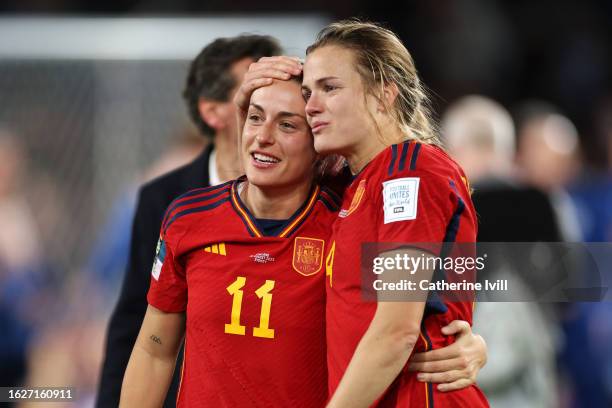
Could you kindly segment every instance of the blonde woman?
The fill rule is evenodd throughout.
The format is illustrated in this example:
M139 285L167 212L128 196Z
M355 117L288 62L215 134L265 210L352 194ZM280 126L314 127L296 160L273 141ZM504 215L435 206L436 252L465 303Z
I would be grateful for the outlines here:
M326 308L327 354L330 399L328 407L408 406L413 407L483 407L489 404L475 384L475 375L486 358L467 359L456 349L449 353L449 325L471 324L473 302L427 301L363 301L362 296L360 264L361 244L367 242L398 242L404 244L385 255L421 256L422 250L407 248L412 243L433 243L476 242L477 223L468 185L463 171L442 149L429 113L427 98L420 83L412 57L394 33L375 24L352 20L332 23L320 32L315 43L308 49L303 71L302 91L306 102L307 119L313 133L315 150L320 154L338 154L345 158L353 178L344 195L340 213L334 224L326 257L327 304ZM285 57L263 59L246 73L259 85L276 78L286 79L301 68L299 61ZM411 372L408 361L412 353L430 351L415 365L422 371L434 367L444 359L445 374L436 376ZM401 201L390 200L394 191L404 191ZM421 274L431 277L433 270L420 270ZM434 381L446 383L436 387Z

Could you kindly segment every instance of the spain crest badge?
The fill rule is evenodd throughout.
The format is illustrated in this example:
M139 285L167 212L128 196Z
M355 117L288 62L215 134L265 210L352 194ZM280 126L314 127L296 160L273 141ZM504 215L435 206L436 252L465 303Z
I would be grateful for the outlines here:
M295 271L305 276L313 275L320 271L322 267L324 250L324 240L314 238L302 237L296 237L294 241L294 248L292 264Z

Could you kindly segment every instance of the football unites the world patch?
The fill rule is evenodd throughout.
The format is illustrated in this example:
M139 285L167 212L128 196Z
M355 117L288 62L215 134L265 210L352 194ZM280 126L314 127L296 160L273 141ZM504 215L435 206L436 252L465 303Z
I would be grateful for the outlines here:
M324 251L324 240L304 237L296 237L294 241L294 248L292 264L294 269L299 273L306 276L314 275L321 270Z
M156 252L155 258L152 270L152 275L155 280L159 280L159 278L165 257L166 257L166 245L164 241L160 238L157 243Z
M417 177L410 177L391 180L383 182L383 196L384 224L400 221L416 219L417 215L418 192L420 179Z

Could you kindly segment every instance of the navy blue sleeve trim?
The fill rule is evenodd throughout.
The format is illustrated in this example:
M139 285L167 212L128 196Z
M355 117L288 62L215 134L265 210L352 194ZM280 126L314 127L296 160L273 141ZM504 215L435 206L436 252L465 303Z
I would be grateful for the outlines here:
M409 147L411 142L409 140L408 142L404 142L402 145L402 149L399 162L399 169L398 169L400 172L404 170L407 155Z
M185 215L191 214L193 213L207 211L215 208L226 202L231 198L228 197L224 197L211 204L199 207L191 208L177 213L169 219L164 227L164 235L170 226L170 225L179 218Z
M421 148L421 144L420 143L416 143L412 153L410 165L410 170L415 170L416 168L417 161L419 152Z
M322 196L320 196L319 199L326 207L326 208L332 212L336 212L339 211L339 206L337 206L329 202L326 197Z
M342 203L342 199L337 193L330 189L326 187L321 187L321 191L326 193L338 207L340 207Z
M392 145L392 156L390 164L388 170L388 176L391 176L393 173L394 168L397 157L398 149L397 145Z

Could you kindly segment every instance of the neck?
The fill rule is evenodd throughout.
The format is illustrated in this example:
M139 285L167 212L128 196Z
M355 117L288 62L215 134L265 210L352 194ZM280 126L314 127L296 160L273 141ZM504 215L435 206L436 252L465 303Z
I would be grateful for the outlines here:
M358 173L381 152L390 145L388 141L394 141L390 144L398 143L405 139L403 132L396 126L390 126L382 127L381 125L380 130L381 135L377 135L371 132L363 136L360 143L353 147L350 152L344 155L348 163L352 174L354 175Z
M221 132L215 135L214 140L216 155L216 161L215 165L220 179L223 182L238 178L243 172L240 157L239 159L238 147L236 138Z
M241 197L246 206L256 218L273 219L287 219L296 212L308 197L308 194L312 185L312 179L309 179L299 184L286 187L279 187L269 188L256 186L247 181L241 193Z

